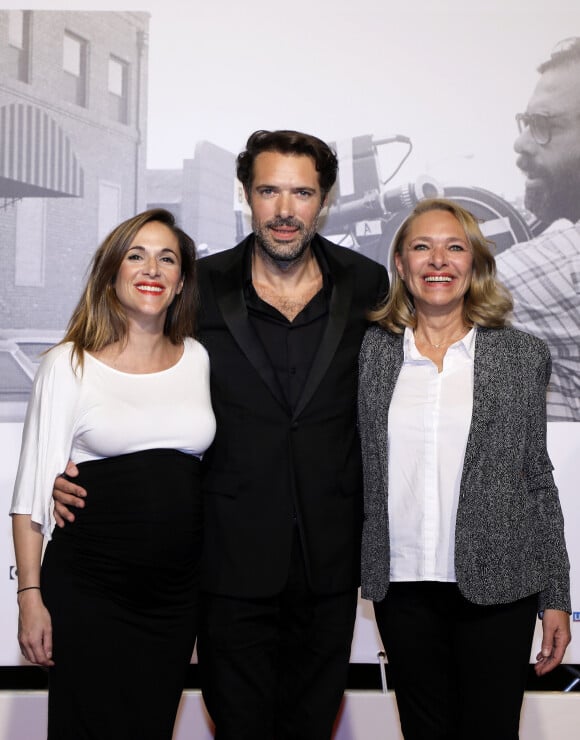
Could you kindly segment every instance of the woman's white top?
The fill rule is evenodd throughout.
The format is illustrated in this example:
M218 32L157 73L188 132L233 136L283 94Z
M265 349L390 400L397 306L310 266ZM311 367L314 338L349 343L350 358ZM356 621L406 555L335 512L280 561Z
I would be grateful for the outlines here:
M444 356L442 373L431 360L421 355L416 346L412 330L406 328L404 336L404 362L396 384L389 411L388 430L388 504L391 566L390 581L455 581L454 552L455 527L462 472L473 407L473 380L475 329L449 347Z
M116 370L84 352L84 369L74 371L71 362L72 343L68 343L52 348L43 358L34 381L25 421L20 459L10 514L30 514L33 521L41 525L43 534L49 538L54 526L52 491L55 478L64 471L69 459L76 463L156 448L175 449L201 457L214 439L216 423L211 405L209 383L209 359L206 350L193 338L185 338L183 355L176 364L165 370L147 374L133 374Z

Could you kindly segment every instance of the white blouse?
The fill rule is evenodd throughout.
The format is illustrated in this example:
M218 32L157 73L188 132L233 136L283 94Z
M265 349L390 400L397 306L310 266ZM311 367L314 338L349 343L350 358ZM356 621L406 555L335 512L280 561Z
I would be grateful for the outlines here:
M112 368L85 352L83 370L73 371L71 363L72 344L59 345L51 350L42 360L33 385L24 426L21 453L10 514L31 514L32 520L40 524L44 535L49 538L54 527L52 496L54 479L63 472L69 459L76 463L156 448L175 449L201 457L214 439L216 425L210 399L208 353L195 339L186 338L182 356L175 365L165 370L148 374L125 373Z
M404 362L396 384L389 411L388 430L388 506L392 581L455 581L454 552L455 525L463 465L473 406L473 378L475 329L449 347L444 356L442 373L431 360L421 355L416 347L412 330L406 328L404 338Z

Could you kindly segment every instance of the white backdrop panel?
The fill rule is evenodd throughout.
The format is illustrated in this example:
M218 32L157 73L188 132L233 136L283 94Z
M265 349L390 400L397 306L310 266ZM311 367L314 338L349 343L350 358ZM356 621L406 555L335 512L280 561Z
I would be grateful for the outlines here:
M578 451L580 447L580 424L553 423L548 425L549 449L555 468L555 475L560 491L560 495L566 523L566 534L571 563L572 603L574 618L572 625L573 640L566 654L565 662L580 664L580 498L577 494ZM2 535L0 539L0 561L3 566L1 570L5 575L0 581L0 603L4 606L0 610L0 666L11 666L23 664L16 640L17 621L15 568L9 516L2 518ZM374 621L371 602L360 600L350 662L367 663L376 663L378 652L382 649ZM8 511L17 462L22 424L0 424L0 448L3 452L3 463L0 467L0 504L2 512ZM539 648L540 632L538 629L532 652L532 661Z
M375 0L293 0L284 19L264 0L197 2L186 0L69 1L66 10L138 10L151 12L148 46L148 80L147 161L151 169L181 169L185 160L194 156L196 143L206 141L234 154L242 147L249 133L257 128L294 128L310 131L329 141L341 142L372 133L375 138L402 135L412 140L413 149L399 172L393 172L399 156L384 154L382 176L393 174L387 188L398 188L427 175L446 185L483 187L521 209L524 178L514 163L515 113L524 110L537 79L537 67L559 40L580 33L580 6L577 0L489 0L473 3L456 0L413 0L398 4ZM549 444L566 519L567 539L571 557L575 639L566 654L569 662L580 663L580 505L577 494L580 424L550 424ZM0 525L0 665L18 665L21 659L17 648L14 567L9 518L5 516ZM18 455L21 425L0 423L0 506L7 512ZM369 603L360 603L351 660L374 663L379 646ZM10 324L10 304L0 292L0 329L26 329ZM63 6L55 0L35 0L32 7L53 10ZM21 1L3 0L3 8L22 8ZM5 70L0 69L0 88L3 92Z

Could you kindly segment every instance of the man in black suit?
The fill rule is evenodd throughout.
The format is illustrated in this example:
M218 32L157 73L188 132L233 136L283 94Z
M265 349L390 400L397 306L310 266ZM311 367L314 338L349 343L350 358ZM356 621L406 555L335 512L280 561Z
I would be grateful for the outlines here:
M328 146L316 137L292 131L257 131L249 138L246 149L238 158L238 174L251 210L253 233L238 246L199 261L200 311L199 337L210 354L212 400L217 421L216 439L205 457L205 551L202 571L203 609L198 644L204 700L215 723L217 740L323 740L330 737L346 682L360 573L360 543L362 520L362 485L360 451L356 423L357 361L368 310L383 298L388 286L385 268L316 234L318 218L336 178L337 159Z
M217 420L217 436L205 459L205 554L203 578L205 613L198 640L204 698L217 727L217 738L296 738L329 738L345 685L355 615L360 566L361 494L360 450L356 426L357 359L368 311L387 290L386 271L378 264L315 235L318 219L336 177L337 160L327 145L315 137L291 131L256 132L249 138L246 150L238 158L238 171L252 214L253 233L235 248L199 261L201 301L199 336L210 354L212 399Z

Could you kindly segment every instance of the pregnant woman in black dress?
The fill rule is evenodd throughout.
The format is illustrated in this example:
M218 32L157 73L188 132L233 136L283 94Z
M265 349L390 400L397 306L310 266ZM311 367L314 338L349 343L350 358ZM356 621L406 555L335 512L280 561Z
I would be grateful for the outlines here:
M22 450L11 511L18 571L19 639L23 655L32 662L49 668L49 739L54 740L170 740L185 675L195 641L199 561L202 541L199 478L200 458L211 442L216 428L209 395L209 363L207 353L193 337L195 297L195 246L166 210L153 209L128 220L115 229L96 253L85 290L70 322L65 338L43 358L33 389L24 430ZM71 459L80 473L75 480L92 493L73 526L55 530L51 502L53 480ZM42 538L49 540L41 567Z

